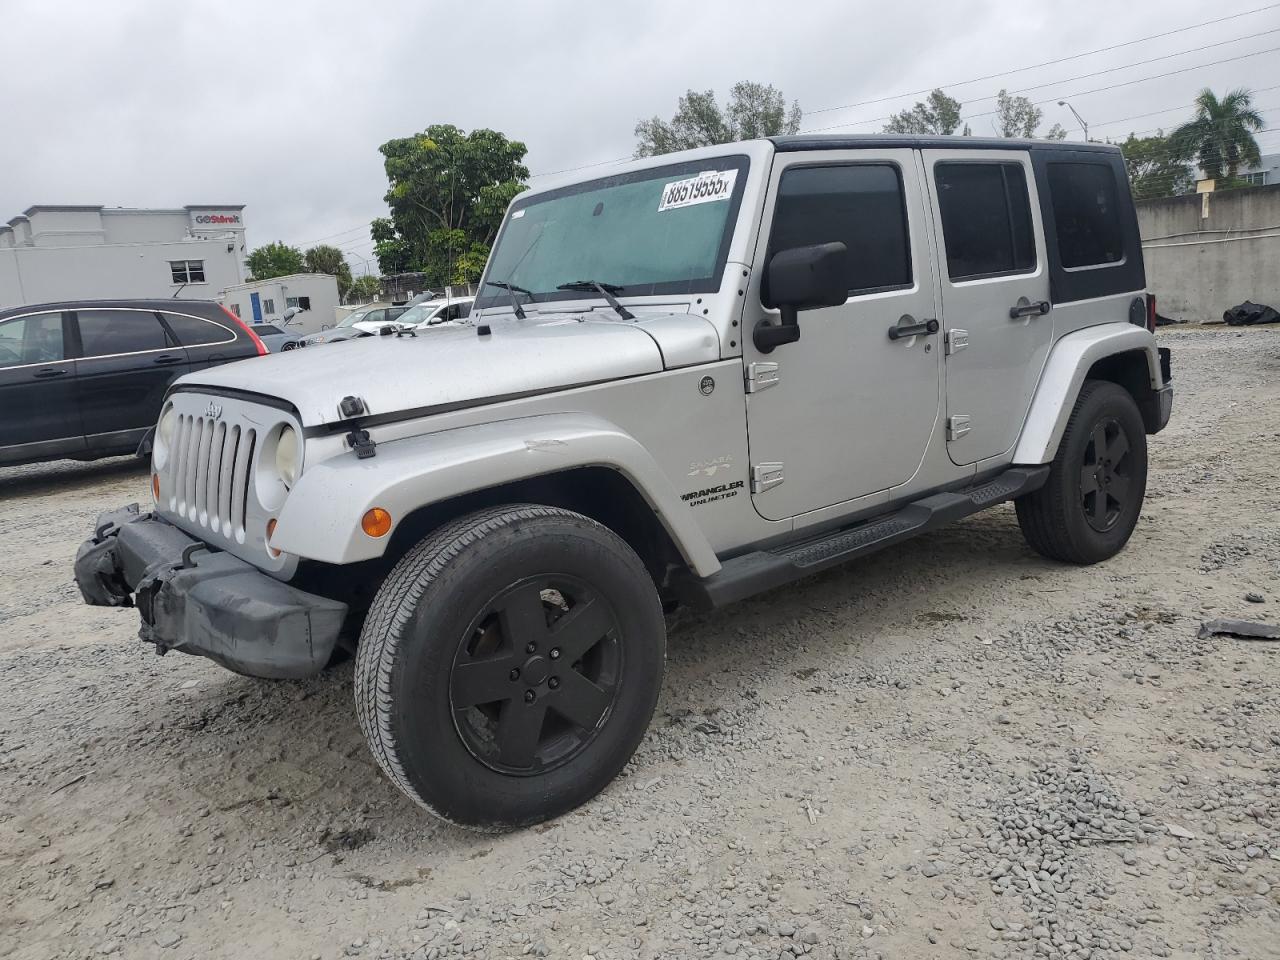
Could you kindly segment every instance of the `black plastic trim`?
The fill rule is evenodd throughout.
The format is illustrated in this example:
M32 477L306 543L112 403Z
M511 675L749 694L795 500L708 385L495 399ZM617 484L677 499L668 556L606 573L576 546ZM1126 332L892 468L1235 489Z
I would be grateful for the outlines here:
M802 535L793 541L725 560L719 572L707 578L684 577L672 583L678 598L698 610L710 610L794 581L883 548L987 508L1037 490L1047 481L1050 466L1012 467L990 479L958 491L931 494L889 513L819 535Z

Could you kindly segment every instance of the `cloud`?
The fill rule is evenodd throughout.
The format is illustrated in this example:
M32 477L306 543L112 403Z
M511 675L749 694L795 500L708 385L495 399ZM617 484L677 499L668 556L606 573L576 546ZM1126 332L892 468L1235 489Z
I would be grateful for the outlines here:
M740 78L772 83L810 110L946 84L1227 15L1184 0L1153 6L1082 0L1066 11L1054 2L870 5L817 0L612 5L575 0L506 5L490 1L409 3L282 0L191 5L148 2L9 0L0 6L0 33L7 38L0 107L6 143L0 168L0 223L35 202L165 206L204 202L245 202L250 243L303 243L329 236L356 256L369 256L366 220L383 212L386 185L377 145L437 122L497 129L529 145L528 164L535 174L630 155L636 120L656 114L669 116L684 90L714 88L721 96ZM1271 86L1264 65L1275 57L1257 57L1073 101L1102 136L1177 124L1177 111L1112 127L1102 122L1190 102L1199 86ZM1274 10L1097 56L952 89L961 100L1098 70L1280 26ZM1036 92L1040 100L1274 45L1274 35ZM843 125L846 132L876 132L880 117L911 104L907 99L811 116L805 126ZM1050 102L1044 122L1074 126L1068 113ZM1259 94L1261 107L1280 106L1280 91ZM979 118L974 133L990 132ZM1263 139L1264 153L1280 144Z

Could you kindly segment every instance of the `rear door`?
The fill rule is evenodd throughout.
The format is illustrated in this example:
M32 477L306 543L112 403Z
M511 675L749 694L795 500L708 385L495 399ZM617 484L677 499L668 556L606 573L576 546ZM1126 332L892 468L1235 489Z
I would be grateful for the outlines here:
M0 463L49 457L68 456L83 452L85 444L76 397L75 364L68 351L67 318L61 311L32 314L0 320Z
M165 310L160 314L174 341L184 347L191 370L198 370L258 354L256 348L247 337L233 328L231 319L221 320L198 316L193 313Z
M172 381L190 369L185 349L173 341L156 313L146 310L122 308L89 308L72 313L80 344L80 358L77 362L77 387L85 433L90 448L126 446L139 439L158 417L163 397Z
M1016 442L1052 340L1049 280L1040 211L1029 154L1024 151L952 149L923 151L936 228L946 357L945 370L948 451L953 462L963 465L1008 453Z

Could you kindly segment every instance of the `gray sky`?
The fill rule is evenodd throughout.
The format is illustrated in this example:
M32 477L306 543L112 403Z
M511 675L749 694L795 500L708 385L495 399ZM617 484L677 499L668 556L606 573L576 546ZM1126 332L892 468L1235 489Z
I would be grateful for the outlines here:
M1045 103L1044 128L1059 121L1078 138L1078 124L1055 101L1068 95L1098 137L1170 128L1185 118L1198 88L1253 87L1269 129L1258 138L1264 153L1280 152L1280 81L1268 67L1280 54L1245 55L1280 47L1280 7L1119 49L964 85L959 82L1268 6L1267 0L1209 6L1190 0L1074 0L968 0L964 3L852 4L838 0L610 3L549 0L535 3L231 0L195 5L135 0L0 0L0 34L6 41L0 96L0 223L34 203L99 203L111 206L179 206L189 203L245 203L250 246L278 239L304 246L323 239L346 250L357 274L372 251L366 222L384 212L385 180L377 145L439 122L496 129L529 145L527 163L534 175L630 155L638 118L673 113L678 96L691 87L724 93L741 78L771 83L802 104L805 130L840 125L835 132L877 132L886 115L917 100L913 95L841 110L822 110L942 85L965 104L965 116L989 112L995 91L1051 84L1026 94ZM990 117L972 117L974 134L991 134ZM1115 84L1173 71L1176 75L1120 86ZM1123 66L1121 70L1076 80L1070 78Z

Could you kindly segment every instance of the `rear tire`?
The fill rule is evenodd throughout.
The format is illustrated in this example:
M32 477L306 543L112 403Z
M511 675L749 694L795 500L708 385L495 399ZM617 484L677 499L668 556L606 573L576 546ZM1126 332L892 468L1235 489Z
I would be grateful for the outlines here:
M1125 546L1138 520L1144 498L1147 473L1146 435L1142 417L1133 398L1125 389L1110 381L1088 380L1082 388L1053 461L1048 480L1042 488L1015 501L1018 520L1028 545L1047 558L1078 564L1092 564L1112 557Z
M615 533L586 517L559 508L509 504L470 514L435 531L404 556L384 582L367 615L356 656L355 697L360 724L375 758L391 780L426 810L454 824L486 831L537 823L571 810L597 794L621 771L642 739L655 707L664 669L665 627L657 592L640 558Z

